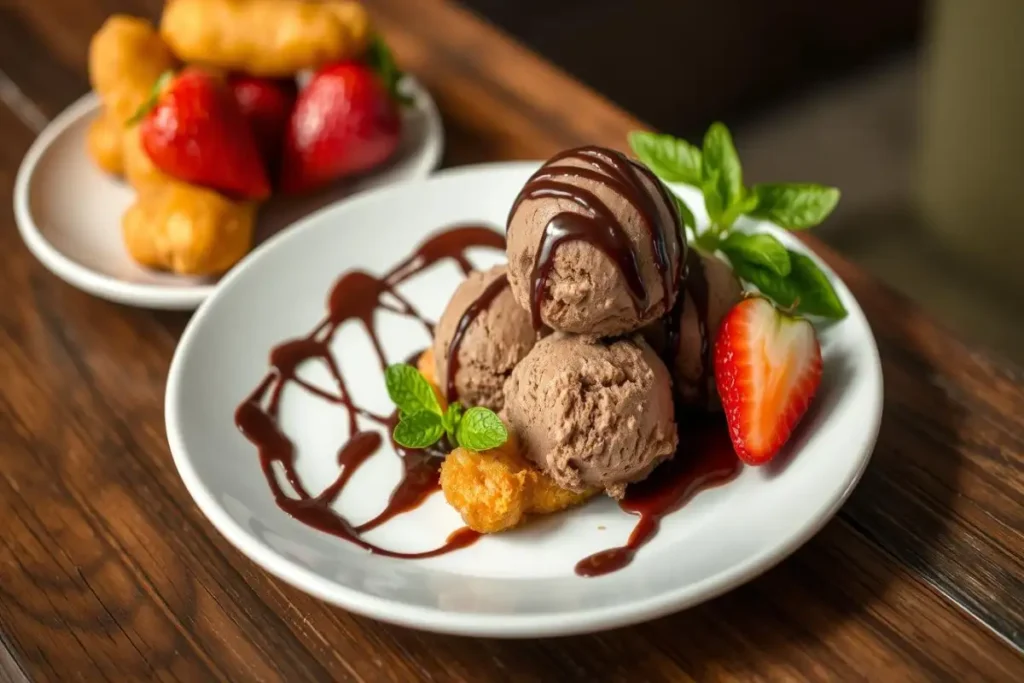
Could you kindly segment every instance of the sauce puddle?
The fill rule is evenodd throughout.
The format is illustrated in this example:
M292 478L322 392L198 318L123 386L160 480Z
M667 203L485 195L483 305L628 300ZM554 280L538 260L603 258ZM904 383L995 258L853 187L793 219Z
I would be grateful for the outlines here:
M575 565L575 574L586 577L600 576L623 568L631 562L637 550L650 540L658 530L660 522L665 516L677 510L701 491L731 481L741 471L741 465L733 449L723 415L697 417L680 421L681 442L685 443L675 457L656 468L646 480L629 486L626 495L618 504L622 510L639 518L625 545L598 552L585 558Z

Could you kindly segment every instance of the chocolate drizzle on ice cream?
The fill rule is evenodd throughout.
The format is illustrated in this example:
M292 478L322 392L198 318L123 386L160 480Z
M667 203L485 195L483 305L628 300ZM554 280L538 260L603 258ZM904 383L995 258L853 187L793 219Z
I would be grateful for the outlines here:
M513 217L525 200L560 199L574 203L581 210L559 212L550 219L544 228L529 277L529 306L535 330L543 328L542 307L557 254L562 245L573 242L583 242L597 249L613 262L627 285L638 318L648 313L652 304L652 298L642 275L641 258L622 222L595 190L603 187L625 200L640 217L648 236L655 265L660 276L663 302L666 308L674 301L678 287L682 263L687 249L679 217L665 188L649 170L617 151L594 146L587 146L565 151L553 157L531 177L515 200L509 216L510 230ZM583 187L569 179L582 180L597 188Z

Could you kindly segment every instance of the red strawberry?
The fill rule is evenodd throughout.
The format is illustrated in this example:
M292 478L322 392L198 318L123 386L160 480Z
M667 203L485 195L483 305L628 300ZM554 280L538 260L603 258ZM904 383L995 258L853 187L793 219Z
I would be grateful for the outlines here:
M307 85L300 93L287 130L282 164L281 187L286 193L302 193L317 189L336 179L365 172L388 160L396 150L400 141L401 119L397 103L383 81L373 69L363 63L343 62L326 67L316 72Z
M269 181L251 130L230 92L219 79L195 68L187 68L171 78L162 77L155 89L154 98L140 111L140 135L143 148L156 166L167 174L184 181L218 190L230 195L254 199L265 199L270 193Z
M228 82L239 108L248 121L264 160L268 166L274 167L280 155L289 118L296 100L297 88L294 80L270 79L238 74L230 77Z
M736 454L747 464L760 465L770 460L788 440L793 430L805 413L820 384L822 368L821 351L813 328L808 321L783 313L764 297L746 298L731 309L720 326L714 350L715 378Z

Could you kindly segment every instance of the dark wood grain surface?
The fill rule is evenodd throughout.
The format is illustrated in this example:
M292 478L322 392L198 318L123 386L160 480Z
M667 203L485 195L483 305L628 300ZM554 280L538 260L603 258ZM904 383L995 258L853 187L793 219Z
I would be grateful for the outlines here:
M596 635L537 641L499 641L441 636L384 625L326 605L268 576L225 542L196 509L175 472L164 437L162 403L167 366L187 315L150 312L106 303L64 285L34 260L18 238L11 209L11 186L22 156L42 124L86 90L85 51L90 35L113 10L156 17L159 4L148 0L7 0L0 9L0 204L0 391L0 680L237 680L465 681L606 680L1024 680L1024 371L966 346L896 295L812 240L857 295L878 338L885 374L885 411L878 447L862 483L835 520L791 558L752 583L698 608L646 624ZM431 87L445 116L448 135L447 164L545 156L563 147L591 141L622 147L626 131L641 124L469 14L441 0L375 0L370 6L404 64Z

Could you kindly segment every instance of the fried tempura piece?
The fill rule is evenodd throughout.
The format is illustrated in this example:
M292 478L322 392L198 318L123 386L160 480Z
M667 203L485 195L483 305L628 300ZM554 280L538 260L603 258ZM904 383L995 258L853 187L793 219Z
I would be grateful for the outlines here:
M436 376L436 368L434 360L433 347L428 347L419 357L417 363L417 369L428 382L431 386L438 400L442 410L447 410L447 400L439 387L439 383Z
M147 185L140 190L136 201L122 217L123 238L130 255L143 265L190 275L213 275L225 271L245 255L250 248L256 212L255 203L232 201L211 190L176 181L169 180L161 184Z
M157 186L176 182L172 178L156 167L142 146L139 128L137 125L123 130L121 145L124 175L129 184L138 190L151 186Z
M122 134L121 125L106 112L102 112L100 116L92 121L87 132L87 150L91 158L101 170L114 175L119 175L123 173Z
M207 64L260 76L286 77L304 69L316 68L329 62L358 57L365 50L370 38L370 19L364 7L353 0L169 0L166 4L160 28L161 36L182 61Z
M91 39L89 54L89 74L91 84L104 103L106 112L114 122L126 122L148 98L155 82L164 71L174 68L176 60L153 26L147 20L123 15L112 15Z
M516 439L511 438L501 448L479 453L457 448L446 457L441 467L440 482L446 499L460 514L469 527L481 533L495 533L515 527L529 514L550 514L582 503L594 495L597 489L579 493L562 490L546 475L538 470L520 454Z

